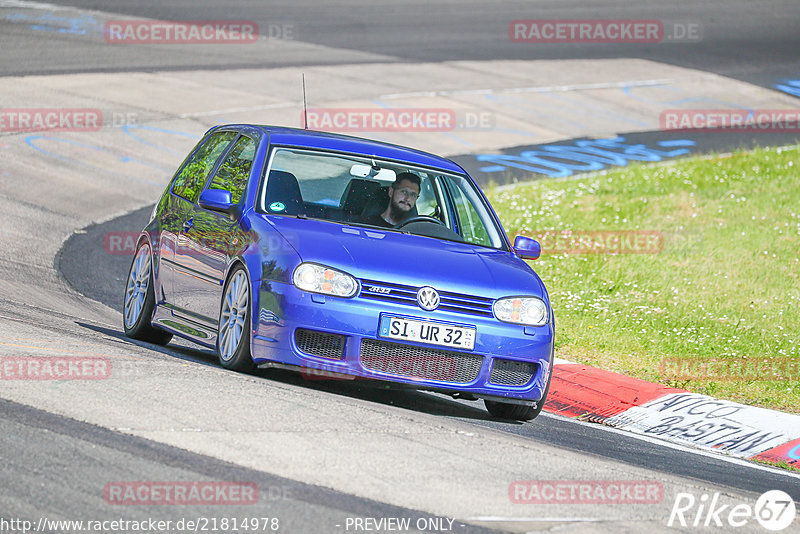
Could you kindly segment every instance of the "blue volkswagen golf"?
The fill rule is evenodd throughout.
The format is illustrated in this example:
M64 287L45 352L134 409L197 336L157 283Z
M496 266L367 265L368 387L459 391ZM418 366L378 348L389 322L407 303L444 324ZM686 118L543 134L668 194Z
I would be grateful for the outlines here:
M472 400L482 399L492 416L528 421L540 414L549 386L553 366L554 318L545 286L524 259L536 259L541 251L537 241L518 235L512 246L484 195L464 170L450 160L412 149L348 136L273 126L225 125L210 129L187 157L160 198L138 240L125 291L123 317L126 336L163 345L176 335L216 350L222 367L245 372L256 368L279 367L328 376L371 379Z

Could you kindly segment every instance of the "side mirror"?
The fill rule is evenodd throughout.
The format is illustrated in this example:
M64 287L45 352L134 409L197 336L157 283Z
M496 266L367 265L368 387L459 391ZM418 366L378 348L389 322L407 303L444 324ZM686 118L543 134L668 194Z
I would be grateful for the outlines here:
M541 254L541 246L539 242L531 238L524 236L516 236L514 243L514 248L516 252L522 259L535 260L539 258Z
M226 190L216 189L206 189L200 196L198 204L202 207L210 210L228 213L232 212L233 205L230 192Z

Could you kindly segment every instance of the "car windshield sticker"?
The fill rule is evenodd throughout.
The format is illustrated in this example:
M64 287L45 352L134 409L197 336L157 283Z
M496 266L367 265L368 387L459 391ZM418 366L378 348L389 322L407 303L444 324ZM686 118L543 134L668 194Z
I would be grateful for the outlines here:
M276 211L280 212L285 210L285 206L283 203L279 202L272 202L269 207L271 211Z

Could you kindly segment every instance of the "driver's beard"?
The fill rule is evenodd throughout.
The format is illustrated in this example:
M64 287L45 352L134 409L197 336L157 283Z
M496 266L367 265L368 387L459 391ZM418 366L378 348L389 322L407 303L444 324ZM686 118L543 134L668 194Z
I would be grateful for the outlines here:
M404 211L400 208L392 201L390 204L390 215L392 219L399 222L404 220L410 216L412 210Z

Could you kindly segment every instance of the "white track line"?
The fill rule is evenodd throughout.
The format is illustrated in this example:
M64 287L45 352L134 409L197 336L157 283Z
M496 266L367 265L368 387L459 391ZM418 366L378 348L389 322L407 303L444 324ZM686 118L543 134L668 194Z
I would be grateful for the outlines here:
M535 93L566 92L583 90L632 87L656 86L675 83L676 79L666 78L662 79L641 80L564 85L524 87L497 89L489 89L426 91L387 94L377 97L381 99L395 99L417 97L426 97L447 96L516 93ZM717 75L707 75L700 78L713 78Z

